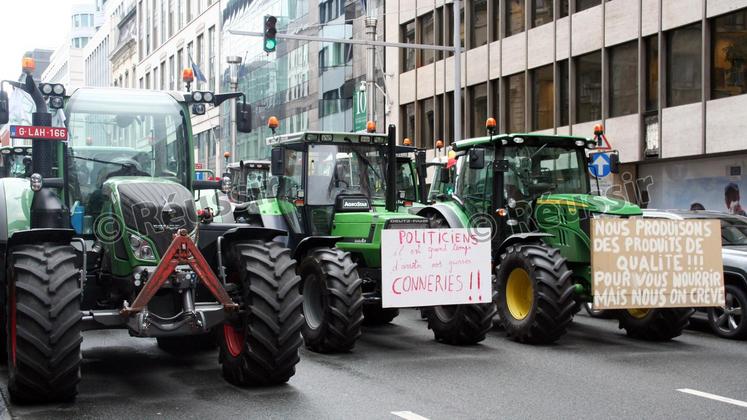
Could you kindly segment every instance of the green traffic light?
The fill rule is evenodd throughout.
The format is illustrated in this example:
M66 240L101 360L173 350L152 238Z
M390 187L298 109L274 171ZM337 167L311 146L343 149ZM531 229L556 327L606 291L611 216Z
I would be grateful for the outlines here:
M274 51L276 48L276 44L277 44L276 40L272 39L266 39L265 41L265 45L264 47L265 51L270 52Z

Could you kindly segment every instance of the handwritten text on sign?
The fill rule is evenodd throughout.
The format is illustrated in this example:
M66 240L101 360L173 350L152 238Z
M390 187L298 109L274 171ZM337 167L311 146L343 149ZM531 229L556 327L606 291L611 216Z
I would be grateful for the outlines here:
M630 219L594 219L591 224L592 252L592 284L595 309L653 308L672 307L704 307L724 305L724 292L720 224L719 220L671 220L634 218Z
M382 232L382 303L384 307L414 307L457 304L484 303L491 301L490 243L482 238L490 238L489 228L475 228L471 229L387 229Z

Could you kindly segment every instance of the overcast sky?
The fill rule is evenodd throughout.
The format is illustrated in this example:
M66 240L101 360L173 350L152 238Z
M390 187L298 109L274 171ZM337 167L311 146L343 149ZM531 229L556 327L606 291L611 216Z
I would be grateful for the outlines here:
M70 42L67 36L71 24L70 11L72 0L0 0L0 65L0 80L16 80L21 72L21 61L23 54L27 51L39 48L54 50L64 42ZM84 2L86 0L77 0L75 4Z

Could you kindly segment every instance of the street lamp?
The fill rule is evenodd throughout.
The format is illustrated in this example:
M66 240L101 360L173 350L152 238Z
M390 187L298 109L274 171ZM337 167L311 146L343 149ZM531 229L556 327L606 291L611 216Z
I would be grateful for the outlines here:
M226 60L229 66L229 87L231 92L236 92L238 89L239 67L242 61L241 56L228 56ZM236 156L237 128L235 123L236 119L236 97L231 101L229 125L230 129L231 156Z

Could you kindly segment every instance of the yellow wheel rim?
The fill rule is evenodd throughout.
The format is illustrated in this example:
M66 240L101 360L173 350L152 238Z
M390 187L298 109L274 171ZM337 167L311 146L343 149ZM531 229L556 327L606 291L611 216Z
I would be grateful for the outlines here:
M646 317L649 313L651 309L641 308L633 308L631 309L627 309L628 313L633 317L637 319L641 319Z
M508 310L513 317L518 320L522 320L527 317L532 307L533 301L533 288L531 279L527 271L521 268L516 268L509 274L506 289L506 302Z

